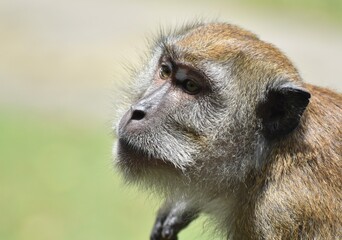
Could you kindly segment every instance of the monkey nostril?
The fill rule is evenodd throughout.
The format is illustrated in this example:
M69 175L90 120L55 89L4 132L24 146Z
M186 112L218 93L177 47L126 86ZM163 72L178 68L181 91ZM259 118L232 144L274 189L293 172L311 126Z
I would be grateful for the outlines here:
M140 110L134 110L131 117L131 120L142 120L145 116L146 115L144 111Z

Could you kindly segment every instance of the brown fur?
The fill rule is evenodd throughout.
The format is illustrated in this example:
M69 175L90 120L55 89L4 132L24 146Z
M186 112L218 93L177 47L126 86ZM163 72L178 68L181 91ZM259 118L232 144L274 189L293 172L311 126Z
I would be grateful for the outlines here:
M253 176L249 181L250 186L248 210L239 216L236 226L239 235L251 239L262 239L264 235L268 239L342 239L342 163L341 159L342 149L342 96L327 89L305 84L306 88L311 92L311 100L306 112L302 118L302 124L293 135L275 145L269 158L272 162L268 163L260 175Z
M167 58L172 58L174 69L181 68L195 72L198 79L204 82L203 95L207 97L207 102L203 102L203 96L189 95L175 86L173 78L168 82L158 80L158 71L151 70L152 84L153 93L158 92L156 85L167 84L172 85L169 99L147 100L159 107L159 100L167 110L168 126L163 125L158 116L163 110L153 114L155 129L148 129L144 124L145 119L139 120L138 130L144 132L138 139L133 131L126 131L132 123L122 123L122 138L133 142L133 146L146 152L151 149L155 150L149 157L133 154L121 145L120 166L135 182L142 178L150 185L163 185L167 196L171 198L169 202L176 203L174 208L169 205L161 210L163 218L158 218L156 226L161 226L174 209L172 218L178 224L175 235L203 210L216 216L220 226L235 239L342 239L342 95L327 89L303 83L296 69L284 54L271 44L262 41L254 34L232 25L221 23L211 23L184 29L173 36L165 39L156 55L167 52ZM264 129L263 115L273 110L267 108L258 115L258 110L270 92L282 90L285 85L295 91L294 97L288 105L284 115L298 113L292 118L296 125L283 135L273 138L266 135ZM190 148L198 159L193 159L180 171L169 152L176 154L186 149L185 153L179 157L179 164ZM154 229L152 239L161 239L161 227ZM187 215L188 211L185 206L189 205L193 216L185 221L178 217ZM158 172L152 165L162 166L163 162L168 162L168 168ZM165 129L170 138L165 140L161 135ZM214 72L207 70L213 63L217 64ZM144 96L150 90L146 87L138 96ZM157 59L155 65L157 70L161 60ZM304 95L304 100L295 93L299 92ZM259 145L263 152L256 155ZM206 112L203 106L212 107ZM169 150L164 146L173 143ZM202 100L200 107L194 103ZM177 204L178 199L182 199L182 204ZM210 88L216 86L216 92ZM186 111L181 107L189 107ZM155 157L156 153L163 157ZM260 166L254 162L260 161ZM194 110L197 114L191 115Z

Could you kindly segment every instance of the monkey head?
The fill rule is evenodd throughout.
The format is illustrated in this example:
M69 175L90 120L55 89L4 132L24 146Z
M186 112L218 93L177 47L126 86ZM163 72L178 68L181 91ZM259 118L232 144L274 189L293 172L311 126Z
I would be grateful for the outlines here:
M160 37L152 47L151 56L145 65L138 70L128 94L130 102L117 126L116 164L129 182L147 182L149 186L171 187L167 190L185 188L191 183L196 184L203 190L208 186L219 186L222 181L232 186L239 182L243 182L247 175L264 164L264 160L272 143L294 132L309 101L310 95L303 87L298 72L288 59L275 47L260 40L256 35L232 25L223 23L211 23L188 26L178 31Z

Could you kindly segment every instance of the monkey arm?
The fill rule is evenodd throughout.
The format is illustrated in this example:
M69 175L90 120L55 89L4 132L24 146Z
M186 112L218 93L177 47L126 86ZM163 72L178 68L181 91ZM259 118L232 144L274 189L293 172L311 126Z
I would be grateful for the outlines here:
M177 240L177 234L183 229L189 225L193 220L197 218L199 214L199 210L189 206L187 202L182 201L170 203L171 202L166 201L164 205L160 209L157 214L157 218L154 224L150 239L153 240Z

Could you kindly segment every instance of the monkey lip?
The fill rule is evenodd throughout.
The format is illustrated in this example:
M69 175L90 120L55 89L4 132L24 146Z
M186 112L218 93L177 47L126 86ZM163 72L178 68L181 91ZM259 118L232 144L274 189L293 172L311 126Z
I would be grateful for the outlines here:
M119 152L117 153L131 154L135 156L147 156L147 153L141 148L140 148L133 144L128 140L124 138L119 138L118 143L119 148Z
M127 166L131 168L137 168L135 167L142 168L139 170L146 168L160 168L158 167L166 168L164 167L170 168L174 168L173 164L167 161L161 159L148 153L144 148L135 145L135 144L124 138L119 138L118 141L117 155L119 156L119 162L122 164Z
M124 138L119 138L119 142L118 140L120 150L126 151L129 152L143 152L142 149L140 149L136 146L131 143L131 142Z

